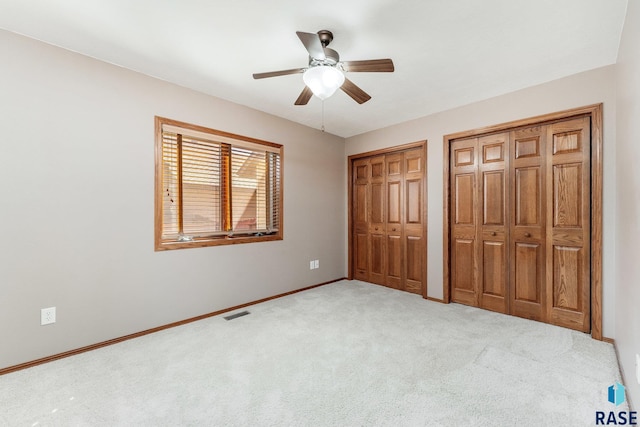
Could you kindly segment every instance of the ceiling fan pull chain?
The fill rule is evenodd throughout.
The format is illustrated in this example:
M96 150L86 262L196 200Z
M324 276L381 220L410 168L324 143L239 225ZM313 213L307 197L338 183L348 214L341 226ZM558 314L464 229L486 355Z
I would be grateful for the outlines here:
M324 119L324 100L321 100L322 108L322 118L321 131L324 132L325 132Z

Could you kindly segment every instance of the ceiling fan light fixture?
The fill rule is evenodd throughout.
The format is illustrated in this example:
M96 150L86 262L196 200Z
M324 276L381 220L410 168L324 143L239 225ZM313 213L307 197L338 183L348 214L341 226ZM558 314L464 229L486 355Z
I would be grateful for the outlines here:
M327 99L334 94L336 90L342 86L345 80L345 76L340 70L333 66L327 65L321 65L319 66L311 67L304 72L303 77L304 83L310 88L314 95L323 100Z

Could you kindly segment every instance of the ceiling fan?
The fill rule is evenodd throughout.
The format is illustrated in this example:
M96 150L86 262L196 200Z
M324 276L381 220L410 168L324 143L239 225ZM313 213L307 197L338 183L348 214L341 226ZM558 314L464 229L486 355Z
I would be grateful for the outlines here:
M320 30L317 34L301 32L295 32L309 53L309 60L308 67L253 74L253 79L260 79L293 74L303 73L303 79L305 83L305 87L295 102L295 105L306 105L313 94L324 100L330 96L339 88L353 99L360 104L368 101L372 97L344 76L344 72L394 72L394 65L391 59L362 60L358 61L341 61L338 52L327 47L333 39L333 34L327 30Z

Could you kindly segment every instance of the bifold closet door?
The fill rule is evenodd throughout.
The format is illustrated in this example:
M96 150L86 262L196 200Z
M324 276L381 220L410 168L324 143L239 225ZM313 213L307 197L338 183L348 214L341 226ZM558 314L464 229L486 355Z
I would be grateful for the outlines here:
M591 117L584 116L534 126L519 128L504 133L457 140L450 142L450 276L452 301L588 332L591 321L591 247Z
M477 168L478 138L467 139L454 141L451 145L450 185L451 189L451 220L451 252L450 256L451 264L451 301L468 305L479 306L478 278L477 219Z
M413 293L422 294L425 281L426 261L426 245L424 229L426 229L424 208L426 204L424 198L425 191L424 187L425 165L424 150L420 148L404 152L404 215L402 235L403 239L404 263L405 273L404 290Z
M352 213L354 233L353 234L353 250L354 278L360 280L369 281L369 248L370 244L369 240L369 209L370 187L370 159L359 159L353 162L353 176Z
M385 285L386 280L385 201L385 156L376 157L356 160L353 165L353 201L354 235L354 260L355 266L354 277L357 279Z
M370 210L369 234L370 238L369 251L370 268L369 281L373 283L384 285L386 284L386 267L385 210L385 156L378 156L370 159Z
M396 151L354 160L352 164L352 213L352 262L354 278L421 295L425 292L426 270L426 167L424 146Z
M509 228L507 202L509 198L509 170L508 166L509 154L509 133L495 134L478 138L478 208L477 217L479 218L478 247L479 260L478 264L479 296L479 306L486 309L503 313L508 313L508 280Z
M402 240L402 198L404 182L403 153L389 154L385 156L386 168L386 214L387 212L386 225L387 271L387 286L397 289L403 289L403 253L404 255Z
M451 148L451 186L452 198L451 239L452 243L451 266L452 301L462 303L508 314L508 245L509 237L507 204L508 198L508 183L509 133L503 133L484 137L453 141Z
M511 218L510 275L511 314L521 317L544 321L546 316L545 308L546 296L546 231L545 224L547 208L546 203L546 167L545 163L546 137L546 126L536 126L511 132L513 154L511 168L512 175L510 197Z
M546 306L549 323L586 332L590 330L590 295L591 283L590 270L591 188L590 177L591 123L588 116L555 123L548 126L547 137L548 178L547 183L547 234L546 249L548 270L546 271L548 287Z

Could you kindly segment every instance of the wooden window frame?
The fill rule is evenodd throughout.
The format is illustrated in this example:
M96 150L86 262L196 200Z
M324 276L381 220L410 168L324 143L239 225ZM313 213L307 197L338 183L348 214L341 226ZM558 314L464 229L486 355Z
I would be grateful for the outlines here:
M602 285L603 209L603 103L581 107L552 113L462 132L447 135L443 136L443 158L444 188L443 201L444 205L443 226L443 303L449 303L451 298L450 291L450 237L449 233L450 223L450 145L453 140L504 131L524 126L529 126L586 115L591 118L591 253L591 337L597 340L607 340L603 337L602 324L602 310L603 290Z
M155 251L249 243L283 240L284 224L283 218L284 168L284 149L283 145L239 135L161 117L155 115L155 182L154 233ZM195 237L190 241L180 241L176 239L168 239L162 237L163 227L163 125L177 127L202 133L228 141L233 145L233 141L248 143L268 147L279 154L279 190L276 198L278 213L278 228L271 234L265 234L258 232L229 232L215 236ZM229 230L232 213L230 202L225 195L221 203L229 204L225 210L224 225L225 230ZM273 204L270 187L267 191L270 196L266 203L273 209ZM227 179L225 193L230 194L231 181ZM181 171L178 176L179 180L183 179Z

